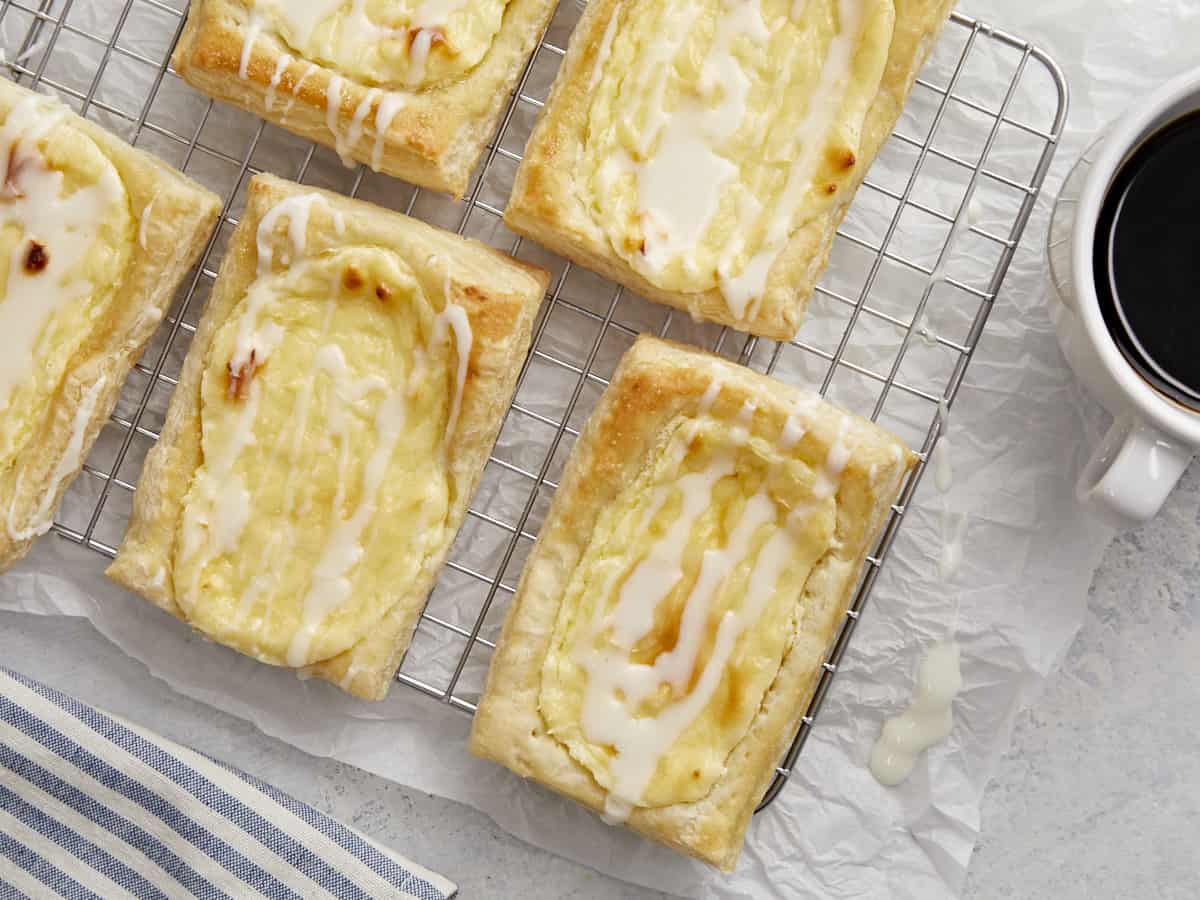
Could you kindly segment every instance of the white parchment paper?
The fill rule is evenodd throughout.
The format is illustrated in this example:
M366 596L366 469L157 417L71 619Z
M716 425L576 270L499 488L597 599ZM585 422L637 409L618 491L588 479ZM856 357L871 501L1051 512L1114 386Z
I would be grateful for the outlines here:
M332 756L402 783L474 805L522 838L627 880L690 897L942 897L958 893L979 829L979 801L997 759L1007 748L1013 718L1059 661L1082 618L1088 583L1111 533L1077 509L1070 486L1101 418L1083 398L1058 354L1048 313L1042 247L1050 203L1070 164L1096 130L1146 89L1185 67L1200 34L1200 10L1188 0L1133 4L1118 0L976 0L965 11L1038 42L1059 60L1072 83L1073 111L1061 149L950 419L952 489L943 497L925 480L790 784L769 811L755 818L738 872L725 877L600 822L572 804L466 754L467 717L400 687L381 705L352 701L324 683L304 683L209 643L104 580L99 556L51 536L0 582L0 608L89 618L100 631L180 692L222 708L313 754ZM863 765L883 719L905 706L923 649L952 631L962 647L964 683L951 739L925 756L908 782L895 790L879 787ZM119 55L98 96L118 108L140 110L149 76ZM855 331L854 362L886 369L895 351L896 331L876 320ZM1014 58L996 54L964 74L972 97L999 105ZM415 670L443 677L459 649L447 638L423 631L409 656ZM930 329L957 341L974 311L953 294L935 293L927 316ZM937 575L946 513L966 516L964 562L948 581ZM846 308L818 299L801 338L825 347L845 328ZM133 16L121 44L154 59L165 53L163 25ZM900 371L909 384L944 382L946 358L921 344ZM63 84L86 84L95 61L78 41L47 67ZM271 129L256 152L256 164L292 175L296 146ZM439 613L469 623L478 599L465 584L450 583L434 594ZM884 271L877 305L893 304L899 317L921 292L903 272ZM960 110L944 123L938 144L952 151L977 145L977 123ZM112 3L76 0L71 23L104 35L113 28ZM976 193L978 224L1006 231L1012 207L1000 191ZM934 179L922 201L952 213L964 194L961 173ZM949 272L968 283L986 276L991 260L967 243L951 261ZM1047 78L1042 91L1024 91L1011 114L1044 124L1054 102ZM929 422L928 408L897 405L884 420L912 440ZM1029 163L1028 144L1001 136L987 163L998 170ZM935 253L945 234L931 223L904 220L912 253ZM831 397L854 409L871 408L879 387L838 380ZM248 122L218 109L208 137L236 149ZM499 480L485 483L481 502L507 516L524 496ZM557 386L534 372L522 401L554 416ZM545 338L566 355L586 351L589 334L552 323ZM169 78L161 116L184 116L204 106ZM458 543L483 566L494 564L498 548L470 526ZM780 359L780 376L804 383L822 374L812 360L800 354ZM847 227L873 233L881 200L864 192ZM86 518L97 489L81 478L62 515ZM200 157L187 170L221 190L232 186L218 162ZM851 252L834 260L829 283L861 281L860 261ZM506 431L500 446L516 458L537 449L530 434ZM914 97L904 123L918 131L931 99ZM309 172L337 185L337 165L319 154ZM15 13L3 25L10 60L23 30ZM884 153L871 178L905 172L904 164ZM401 206L406 198L385 181L374 181L379 199ZM179 148L151 136L141 142L181 164ZM454 216L421 201L415 211L452 225ZM473 659L466 678L480 680L487 660ZM963 35L931 67L952 63ZM629 312L632 325L655 312L649 307ZM484 631L496 633L499 608ZM499 229L479 234L502 243ZM92 457L112 450L103 439Z

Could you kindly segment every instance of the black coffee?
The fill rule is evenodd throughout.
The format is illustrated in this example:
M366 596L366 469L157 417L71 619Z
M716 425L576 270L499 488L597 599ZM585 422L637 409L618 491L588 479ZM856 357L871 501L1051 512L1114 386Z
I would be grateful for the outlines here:
M1164 127L1142 143L1122 166L1108 193L1097 224L1094 260L1096 288L1107 327L1127 361L1155 388L1180 403L1200 410L1200 113L1192 113Z

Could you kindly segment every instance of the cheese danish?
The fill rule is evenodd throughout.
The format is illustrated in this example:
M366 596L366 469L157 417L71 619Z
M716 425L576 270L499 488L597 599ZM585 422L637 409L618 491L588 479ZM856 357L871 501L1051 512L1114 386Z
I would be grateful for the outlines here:
M870 551L917 457L888 433L813 396L718 357L643 336L627 354L573 450L506 619L473 725L470 748L658 841L727 870L735 866L746 828L800 722Z
M131 527L109 575L213 639L266 663L325 677L356 696L377 700L385 696L486 463L522 364L548 276L486 247L389 211L263 175L251 181L247 211L236 229L171 403L162 437L149 455L135 498Z
M81 468L97 436L115 406L122 384L164 315L179 284L204 248L220 209L217 197L145 152L136 150L53 100L0 79L0 481L0 571L24 554L37 537L49 530L62 495Z
M578 25L543 114L527 146L505 218L512 229L646 297L719 323L782 341L796 336L811 292L826 263L835 234L864 175L892 129L915 79L953 3L947 0L592 0Z
M174 69L195 88L335 150L345 162L356 161L419 185L461 196L488 139L555 6L554 0L241 0L193 0L186 25L172 59Z

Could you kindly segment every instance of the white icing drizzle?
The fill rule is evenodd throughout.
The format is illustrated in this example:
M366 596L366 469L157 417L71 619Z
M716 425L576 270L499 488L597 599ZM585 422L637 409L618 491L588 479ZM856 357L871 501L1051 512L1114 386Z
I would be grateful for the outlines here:
M356 108L349 128L346 135L345 144L349 151L353 151L363 135L363 128L365 120L376 100L383 94L379 88L370 88L366 93Z
M587 674L581 726L588 741L617 749L610 768L612 784L606 797L604 819L610 822L624 822L641 800L662 756L712 700L739 637L758 620L774 592L780 576L797 551L794 534L811 512L811 505L790 512L786 526L775 531L759 550L750 572L744 607L721 617L710 657L691 692L652 717L636 715L641 703L664 683L680 690L692 682L715 595L739 564L751 554L754 536L777 517L776 503L762 490L749 498L724 547L709 549L702 555L698 577L684 605L676 645L649 665L630 662L628 652L653 628L655 612L683 577L682 561L695 523L712 504L715 485L735 472L733 457L722 455L701 471L686 473L670 485L657 485L633 534L641 536L675 490L680 493L680 512L626 579L610 612L605 603L616 575L610 575L600 594L597 609L578 659ZM845 439L849 422L844 419L814 489L818 497L834 494L851 452ZM681 463L692 438L692 429L680 428L667 449L668 462ZM714 378L700 402L701 414L706 413L720 391L720 381ZM752 401L741 406L736 427L746 431L756 408ZM597 649L595 642L607 630L610 647Z
M406 422L407 383L392 386L379 375L351 381L344 353L337 344L323 344L314 356L314 368L330 375L334 384L328 400L328 430L338 443L339 474L332 507L339 515L345 502L350 443L346 436L347 408L374 391L388 392L375 415L378 441L366 464L359 503L349 517L334 522L305 596L301 620L288 650L288 664L294 668L306 664L315 638L326 619L344 604L353 586L349 576L364 554L363 534L376 512L378 494ZM458 357L455 397L452 404L444 443L448 445L457 424L472 343L472 333L465 308L451 301L450 278L447 272L444 309L435 320L434 340L444 340L453 329ZM311 204L324 199L315 194L289 198L294 204L281 210L286 200L270 211L290 215L290 235L296 255L301 254ZM310 379L297 397L291 418L296 422L291 449L293 461L297 458L310 412L315 379ZM252 298L239 330L238 347L253 346L262 341L262 335L255 336L256 305ZM270 224L265 216L259 232L260 247L274 229L278 214ZM290 476L285 487L284 506L289 515L295 503ZM322 334L327 333L334 302L332 297ZM248 613L253 604L243 598L243 610Z
M928 320L928 308L922 310L921 314L913 325L913 330L924 343L929 346L933 346L937 344L939 340L939 336L930 328Z
M845 93L857 36L862 29L863 11L861 0L838 0L838 15L842 30L831 40L818 84L809 99L809 108L797 132L799 147L789 171L784 189L774 206L768 223L765 246L753 255L739 274L730 272L731 255L727 253L719 272L721 290L731 311L740 318L762 299L771 267L786 245L796 214L808 194L819 162L823 136L827 134Z
M764 492L759 492L748 501L742 517L730 535L724 548L706 550L702 558L699 575L685 606L681 621L678 641L673 649L658 656L654 665L660 683L669 683L678 690L685 688L691 677L705 632L705 627L716 591L732 572L735 566L750 553L752 539L759 528L775 520L776 510L774 501ZM699 705L697 712L705 706L706 702Z
M415 36L411 38L410 53L410 67L408 75L409 83L415 85L424 79L427 67L428 57L435 35L439 29L444 31L451 14L465 6L469 0L424 0L414 13L409 28L415 30Z
M294 668L306 665L313 640L325 619L346 601L352 586L348 575L366 553L362 543L363 533L376 511L378 493L406 422L405 384L392 389L377 411L375 425L378 438L377 443L365 466L359 502L351 516L334 524L326 541L322 555L314 568L312 581L304 600L301 621L288 650L288 665Z
M26 50L9 60L4 49L0 46L0 65L9 65L18 66L42 52L48 45L50 41L50 37L43 37L30 45Z
M144 250L148 249L147 243L148 239L148 229L152 212L160 194L157 191L143 209L139 220L138 237L138 245Z
M349 10L343 10L346 0L278 0L272 3L256 0L261 5L271 5L293 41L302 46L309 45L318 26L339 11L344 12L337 28L329 30L321 49L325 56L339 56L354 52L358 48L375 45L388 40L401 39L411 41L409 52L409 68L405 81L414 86L425 78L429 54L439 32L444 32L452 14L466 6L468 0L425 0L414 11L407 27L394 28L376 24L367 13L367 0L352 0ZM335 34L339 46L333 47Z
M236 420L224 445L205 459L205 470L197 475L192 486L200 501L191 503L183 510L181 555L184 560L191 560L204 549L205 553L196 566L189 593L193 599L197 597L201 572L217 552L217 543L227 548L235 545L241 531L234 524L221 520L222 514L239 513L239 504L226 499L218 503L225 486L234 478L234 465L246 448L257 441L252 429L258 413L261 394L261 380L253 379L249 383ZM209 540L210 536L219 536L219 541Z
M293 59L289 54L284 53L279 56L274 71L270 80L265 98L265 106L267 111L272 111L276 102L277 90L283 74L286 71Z
M682 496L681 510L666 532L632 571L623 585L610 618L612 644L628 650L652 627L654 611L669 594L683 574L682 562L688 539L696 519L711 505L713 488L721 479L733 473L732 461L724 458L700 472L686 474L675 482L674 487ZM666 486L658 486L647 511L646 525L667 500L672 490ZM686 451L685 439L681 436L675 439L674 451L681 459Z
M821 401L818 395L802 392L797 398L792 410L785 422L779 442L782 449L789 450L795 447L808 431L811 426L811 417L814 411Z
M448 330L452 330L454 334L457 359L455 378L455 390L444 436L444 444L448 447L454 436L460 414L465 383L473 341L473 335L468 314L462 305L451 303L447 294L447 304L435 319L434 340L439 341L446 339Z
M349 367L342 349L338 344L326 344L319 349L314 359L314 363L317 369L328 373L332 376L334 383L334 391L330 398L328 421L329 431L335 436L340 437L345 434L348 408L375 391L386 391L390 384L380 375L369 375L354 381L348 379Z
M605 807L600 817L606 824L614 826L624 824L632 813L635 805L622 800L610 793L605 797Z
M957 571L963 559L963 549L967 526L967 516L962 513L953 513L947 508L943 510L941 523L943 543L939 558L938 571L941 580L948 581Z
M25 236L12 247L4 299L0 304L0 332L4 341L4 352L0 356L0 415L7 408L17 385L28 379L33 371L35 350L45 327L55 314L93 288L75 273L95 240L111 205L122 200L124 193L120 178L110 166L103 166L96 182L62 197L63 173L47 166L37 143L65 117L66 112L59 104L41 97L28 97L11 109L0 131L0 185L8 186L0 200L0 228L16 226ZM32 240L46 247L46 264L41 271L30 273L25 264Z
M473 335L467 310L453 301L452 281L449 268L443 276L443 309L437 316L434 323L433 340L440 342L446 339L449 329L454 331L457 362L455 377L455 391L443 441L443 449L448 450L457 426L473 342ZM436 266L439 259L436 253L428 258L429 266Z
M240 80L246 80L248 76L249 64L252 57L253 48L262 30L262 22L256 15L252 15L248 23L240 57L239 70L239 76Z
M262 218L256 232L256 242L258 259L257 272L260 277L270 271L275 262L271 242L277 224L284 218L289 219L288 234L292 252L290 257L282 261L285 266L303 256L306 250L308 225L313 205L321 204L337 216L323 196L315 193L287 197L273 206Z
M282 220L287 219L290 256L282 263L289 265L306 253L308 227L313 207L319 204L330 210L336 220L339 214L330 208L324 197L316 193L289 196L271 207L260 221L256 232L257 264L258 278L247 291L244 310L239 321L234 351L229 364L234 371L263 365L283 337L282 329L273 322L259 328L259 313L272 296L269 286L262 281L263 276L269 274L275 263L274 254L271 244L276 228Z
M731 438L737 445L744 445L749 439L749 432L757 406L756 402L748 399L743 404L736 416L734 425L731 431Z
M70 438L57 462L39 502L25 529L17 529L14 519L17 499L20 495L24 471L19 472L7 518L7 529L12 541L26 541L45 534L52 526L52 506L65 482L79 470L84 460L84 444L88 427L94 416L99 399L107 383L107 377L103 375L83 393L73 419Z
M307 378L296 393L290 418L294 425L291 431L291 441L288 451L290 463L285 481L283 512L285 517L290 517L295 509L295 487L303 439L308 430L308 425L316 383L316 378ZM328 371L335 376L344 375L345 366L337 367L337 360L329 360L329 346L323 346L314 357L314 364L318 370ZM326 339L337 308L336 287L331 289L325 304L325 310L320 332L322 340ZM336 492L335 509L340 509L348 463L347 447L343 445L339 463L341 472ZM337 428L339 432L343 428L339 406L334 404L337 399L336 395L329 400L332 407L330 418L338 417ZM273 452L278 458L288 432L282 430L277 437ZM300 515L307 515L308 508L301 508Z
M422 29L417 31L410 45L410 65L407 80L409 84L417 84L424 78L427 66L428 57L436 31Z
M952 642L942 642L931 647L920 664L917 677L916 693L908 709L900 715L887 719L870 754L869 767L875 778L884 786L895 786L904 781L913 771L919 754L946 739L953 729L952 703L962 687L959 647Z
M353 167L353 161L349 155L349 145L339 127L342 87L345 80L339 75L333 75L330 79L326 92L326 125L335 142L335 151L345 167Z
M309 77L319 70L320 67L314 63L310 63L297 81L291 92L291 96L281 113L281 121L286 121L298 97L302 87Z
M823 466L817 473L817 477L813 487L813 493L819 499L835 496L843 473L851 458L852 448L846 440L850 422L848 417L842 416L839 421L837 434L829 449Z
M934 467L934 481L939 492L943 495L941 520L942 542L938 565L939 576L944 582L952 577L961 564L967 524L966 513L955 513L951 511L946 495L952 486L953 472L950 454L950 420L946 400L940 399L938 414L943 428L932 453L932 463Z
M229 471L223 481L215 488L210 525L210 543L216 555L230 553L236 550L240 538L252 515L252 499L241 475Z
M352 662L348 667L343 677L339 680L338 685L343 691L350 692L353 683L361 670L361 665L357 662Z
M712 378L700 400L697 412L698 416L703 416L708 414L711 410L723 386L722 381L719 376Z
M744 118L750 81L731 51L735 39L744 35L764 46L769 34L756 2L725 0L714 43L701 71L701 93L708 94L720 87L723 101L715 107L686 102L669 115L662 109L670 61L677 54L699 9L689 9L670 37L663 36L661 51L646 54L648 64L655 65L654 100L640 149L645 156L653 146L657 149L638 167L638 204L643 216L645 249L634 261L654 274L679 257L691 262L691 253L702 239L719 207L724 186L738 175L738 167L713 149L734 135ZM736 300L730 304L740 319L745 307L735 309Z
M971 195L964 198L944 244L944 248L934 268L929 275L930 288L945 279L946 270L955 246L961 238L962 234L970 229L974 223L978 209L975 203L973 189Z
M939 403L939 416L942 427L937 443L932 451L935 485L940 493L947 493L952 486L953 472L950 456L949 423L948 409L943 398Z
M151 586L160 591L166 590L167 575L166 568L161 565L155 568L154 573L150 579Z
M620 16L621 4L617 3L614 7L598 48L595 62L590 80L589 89L594 89L599 82L604 67L610 56Z
M380 100L376 109L375 120L375 136L371 159L371 168L377 172L381 169L387 133L396 116L406 104L407 100L404 95L393 92L387 92Z
M284 481L284 495L282 505L283 518L287 520L295 511L295 485L300 468L298 463L303 438L307 431L312 398L316 385L315 378L305 379L294 396L292 409L288 419L291 429L281 429L277 434L270 454L277 459L282 456L285 444L290 434L289 460ZM261 334L256 333L257 312L262 304L259 299L267 295L259 289L260 293L251 297L248 303L248 316L240 323L238 340L235 346L235 359L244 358L245 347L266 344L265 352L269 355L282 337L282 332L271 323ZM322 341L327 336L337 304L335 291L330 290L320 331ZM339 460L340 473L334 508L340 508L347 467L347 448L343 445ZM281 528L270 536L265 558L271 558L279 543L286 540L286 531ZM252 612L257 597L243 594L239 605L244 619ZM314 365L319 369L330 370L324 363L327 348L323 347L314 357ZM251 583L246 592L254 596L260 587ZM331 423L330 433L336 432ZM343 427L339 418L337 428ZM340 406L332 409L340 411ZM335 414L331 411L331 421Z
M592 638L610 627L610 641L617 649L586 648L579 659L588 675L581 724L589 741L617 748L611 763L612 786L606 798L605 821L623 822L639 802L663 755L711 701L740 635L759 618L774 592L779 577L796 550L790 531L797 521L789 516L788 528L775 532L759 551L752 569L744 608L721 617L710 657L691 692L653 717L637 717L638 706L663 683L682 688L692 680L713 599L721 584L750 553L754 535L777 516L775 502L762 490L748 500L741 518L723 548L707 550L702 557L700 573L683 609L677 645L648 665L629 662L627 652L652 628L654 610L682 575L678 565L695 520L711 503L712 489L719 480L733 472L731 459L717 460L705 470L683 476L675 484L683 495L683 510L627 581L612 612L605 617L602 603L592 624ZM654 498L642 527L666 498L662 496ZM677 434L675 453L686 447L686 439Z

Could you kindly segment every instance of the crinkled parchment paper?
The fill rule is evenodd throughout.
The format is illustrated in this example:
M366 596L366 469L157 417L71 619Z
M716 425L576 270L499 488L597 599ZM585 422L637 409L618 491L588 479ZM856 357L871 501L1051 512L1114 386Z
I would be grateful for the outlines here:
M1070 164L1097 129L1159 80L1185 67L1192 42L1178 40L1181 27L1196 32L1198 11L1185 0L1149 5L1110 0L977 0L965 10L1038 43L1058 58L1072 83L1073 112L1060 151L950 419L951 490L941 496L929 477L921 488L794 775L776 804L754 820L738 872L726 878L602 823L579 808L465 753L468 717L400 686L380 705L354 702L323 683L306 683L218 648L104 580L102 558L51 535L0 583L0 607L47 615L86 616L108 637L179 691L250 720L267 732L314 754L332 756L402 783L472 804L522 838L621 878L687 896L940 897L958 893L978 833L980 798L998 757L1007 748L1013 719L1061 658L1081 620L1087 587L1110 533L1076 508L1071 485L1101 418L1082 397L1059 355L1049 318L1042 246L1051 201ZM922 651L951 630L955 605L965 679L951 739L927 754L904 786L885 790L863 765L883 719L905 706ZM1013 52L975 54L963 77L963 92L995 109L1019 57ZM118 52L97 98L117 109L140 110L151 73ZM443 683L462 645L448 633L422 628L405 670ZM856 330L848 358L886 373L900 334L884 321L867 317ZM162 58L175 21L138 5L120 43L143 57ZM908 322L923 284L900 267L884 267L870 302ZM521 403L549 417L561 416L571 383L547 367L534 367ZM1033 62L1011 116L1047 128L1054 102L1050 79ZM432 598L436 614L469 628L481 597L468 578L447 578ZM87 85L96 57L86 42L66 35L46 71L66 84ZM899 374L909 385L945 384L952 353L917 341ZM974 306L940 287L931 298L927 325L952 341L962 338ZM817 348L835 345L849 316L846 306L818 297L800 337ZM542 345L562 357L583 358L595 334L590 325L555 314ZM236 160L254 127L247 118L217 106L204 137ZM458 541L457 557L484 571L495 571L504 542L475 521ZM548 440L544 432L510 420L497 452L537 469ZM181 129L203 104L169 77L149 121ZM963 173L933 168L917 189L923 203L953 213L964 194ZM293 177L304 146L269 128L255 152L256 164ZM489 475L476 506L510 522L525 502L524 485ZM999 136L987 165L1016 179L1030 177L1036 157L1019 135ZM936 143L951 152L979 154L978 120L958 108L948 113ZM897 239L929 267L946 230L936 223L905 217ZM947 581L937 574L946 512L966 516L964 562ZM882 420L912 442L918 439L933 411L899 395ZM982 243L968 241L951 257L949 274L977 285L995 261ZM876 237L890 210L880 195L864 190L846 227L865 237ZM1002 191L982 188L975 194L978 225L1006 232L1014 205ZM119 3L76 0L70 22L91 33L111 33ZM838 376L830 397L858 411L872 408L879 385ZM59 521L84 525L99 487L84 475L66 502ZM861 282L865 255L837 252L827 283L848 292ZM190 159L188 171L225 192L237 181L219 159L201 153ZM824 370L811 354L787 352L780 361L780 377L811 384ZM563 292L582 306L604 306L609 290L583 275L573 275ZM929 69L931 81L944 83L965 34L951 28ZM659 328L663 310L630 300L617 313L631 327ZM309 166L308 181L345 187L347 176L323 150ZM872 180L894 185L912 164L891 148L872 171ZM408 188L369 175L363 194L402 207ZM901 127L919 133L936 97L917 91ZM423 196L414 212L448 225L457 221L453 207ZM181 164L184 151L150 131L139 142ZM463 677L466 692L481 683L487 659L475 653ZM604 343L596 358L599 372L610 371L624 345ZM91 461L107 471L116 436L105 433ZM671 336L708 340L716 333L680 321ZM10 60L22 30L15 12L3 26ZM120 410L128 416L146 382L134 377ZM512 238L482 222L471 231L502 246ZM145 424L156 428L167 396L155 393ZM495 637L507 596L502 593L483 634ZM121 477L133 481L145 447L138 442ZM590 385L571 419L577 425L596 397ZM118 516L129 507L126 493L115 490L108 509ZM502 195L511 166L483 191ZM120 528L102 524L97 536L115 544ZM525 546L504 575L514 584ZM535 530L545 505L539 502L527 527ZM125 125L96 111L95 117L120 131Z

